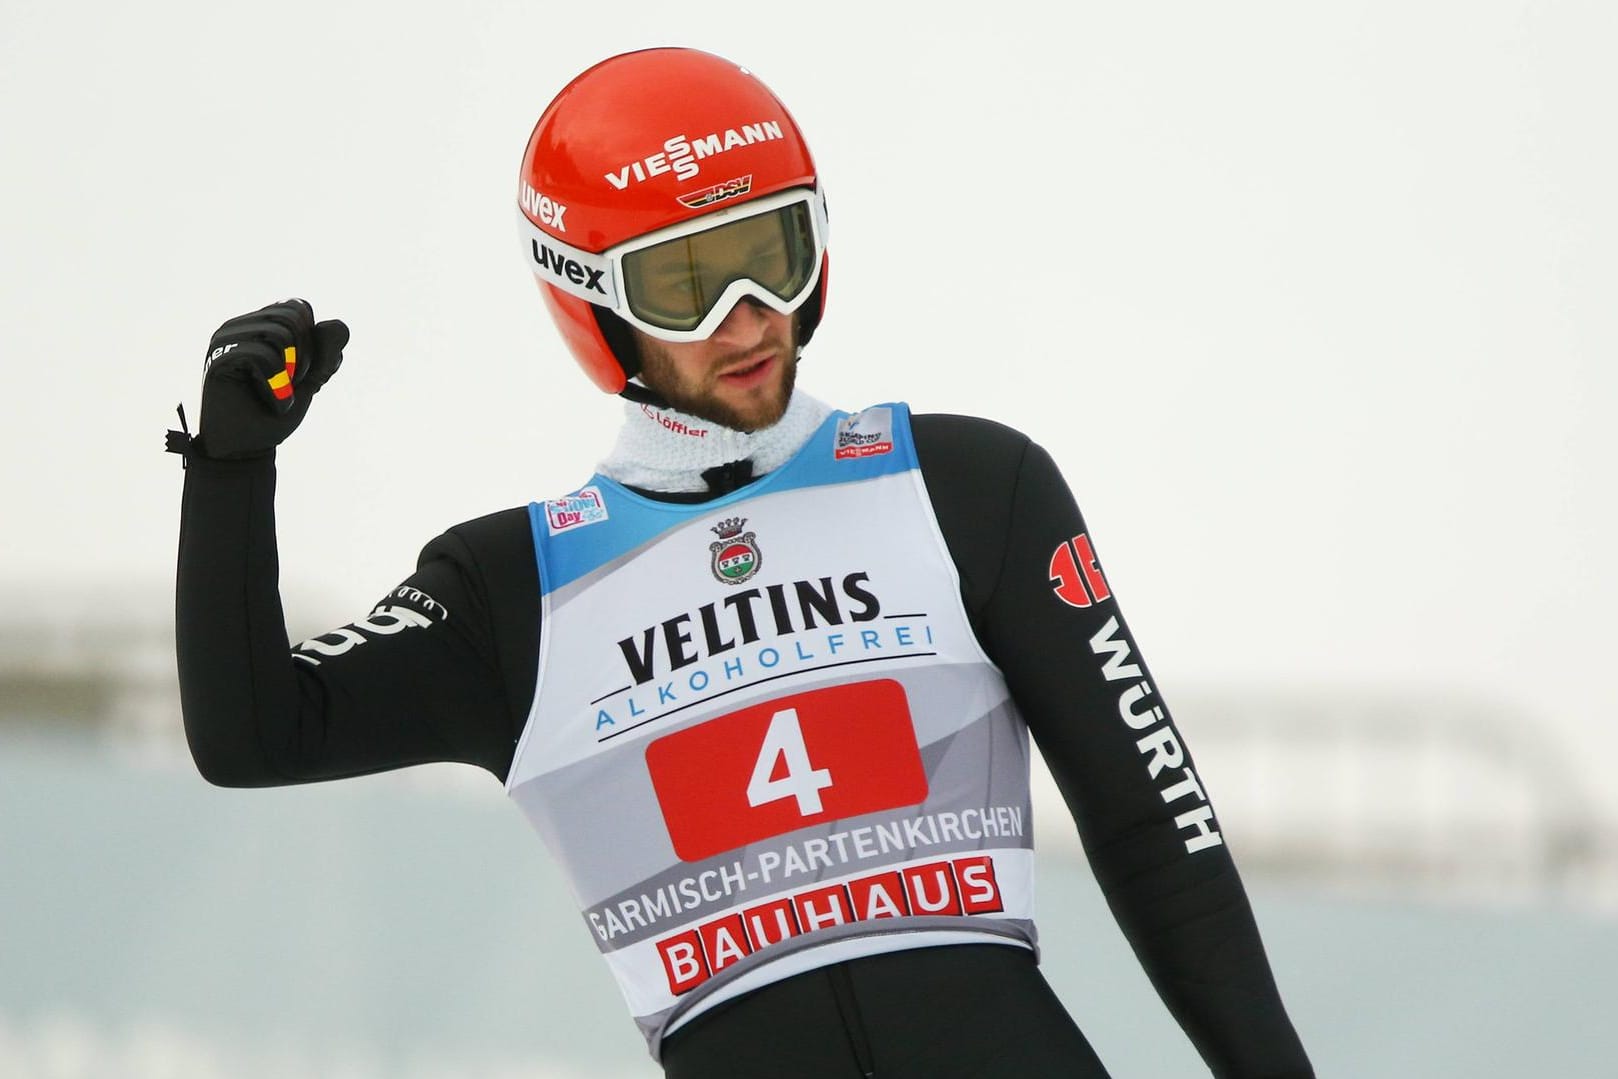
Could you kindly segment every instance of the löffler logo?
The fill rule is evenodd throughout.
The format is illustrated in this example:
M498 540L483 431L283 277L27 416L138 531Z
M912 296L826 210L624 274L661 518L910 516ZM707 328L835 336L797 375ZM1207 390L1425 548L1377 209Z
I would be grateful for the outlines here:
M733 963L758 950L797 935L851 922L910 916L956 916L997 913L1004 909L991 855L974 855L886 871L840 883L807 889L728 914L656 942L672 995L684 994Z
M728 518L710 529L720 538L709 545L711 556L711 569L716 579L725 584L734 585L742 583L754 576L761 565L762 557L753 531L742 533L746 518Z
M679 419L665 414L645 404L641 404L640 408L644 415L672 433L697 438L706 438L709 432L707 428L694 427Z

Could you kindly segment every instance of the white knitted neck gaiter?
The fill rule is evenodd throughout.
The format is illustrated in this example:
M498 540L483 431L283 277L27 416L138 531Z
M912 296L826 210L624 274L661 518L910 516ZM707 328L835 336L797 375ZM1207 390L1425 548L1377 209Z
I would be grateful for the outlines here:
M702 471L744 458L752 461L753 476L761 476L783 465L804 443L832 411L828 406L800 391L795 391L781 420L771 427L753 432L742 432L678 411L626 401L626 419L613 450L598 467L599 473L627 486L663 492L699 492L708 490Z

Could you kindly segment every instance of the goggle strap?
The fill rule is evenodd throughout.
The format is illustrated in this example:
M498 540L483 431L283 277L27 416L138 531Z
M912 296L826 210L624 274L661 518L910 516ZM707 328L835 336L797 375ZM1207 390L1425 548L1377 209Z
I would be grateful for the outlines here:
M518 216L525 242L525 255L529 268L539 279L583 300L615 310L618 306L618 298L611 260L605 256L584 251L558 240L537 227L519 209Z

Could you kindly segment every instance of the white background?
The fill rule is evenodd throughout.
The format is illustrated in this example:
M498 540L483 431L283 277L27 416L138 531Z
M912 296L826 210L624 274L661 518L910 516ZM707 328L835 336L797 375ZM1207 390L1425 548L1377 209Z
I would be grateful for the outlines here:
M203 345L223 318L296 293L354 329L346 364L281 457L281 553L295 636L352 619L412 568L420 545L454 521L574 487L608 448L620 409L574 370L523 267L512 230L516 167L533 120L570 75L610 53L660 43L699 45L746 63L785 99L810 137L829 191L833 225L830 309L802 374L805 388L840 407L905 397L919 410L977 412L1020 427L1052 450L1077 492L1116 589L1171 702L1176 684L1440 693L1504 704L1566 752L1571 778L1618 818L1601 762L1613 755L1614 460L1614 103L1618 8L1602 3L791 5L481 3L454 14L426 5L330 2L102 4L0 0L0 331L4 352L0 588L17 597L63 586L167 608L182 473L159 437L182 398L194 412Z

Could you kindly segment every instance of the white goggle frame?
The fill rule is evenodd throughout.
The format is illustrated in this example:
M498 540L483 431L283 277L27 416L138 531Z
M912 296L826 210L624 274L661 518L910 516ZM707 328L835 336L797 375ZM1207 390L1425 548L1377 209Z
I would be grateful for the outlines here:
M625 242L598 254L584 251L556 239L533 224L519 209L520 234L524 245L524 257L530 269L540 281L593 304L605 307L629 324L656 339L676 343L700 341L710 337L742 298L749 297L784 315L793 314L819 283L824 261L828 224L823 193L819 189L795 188L702 215ZM740 278L726 286L698 325L688 330L670 329L647 322L630 310L626 294L623 258L634 252L798 203L809 206L815 262L801 289L785 301L751 278Z

